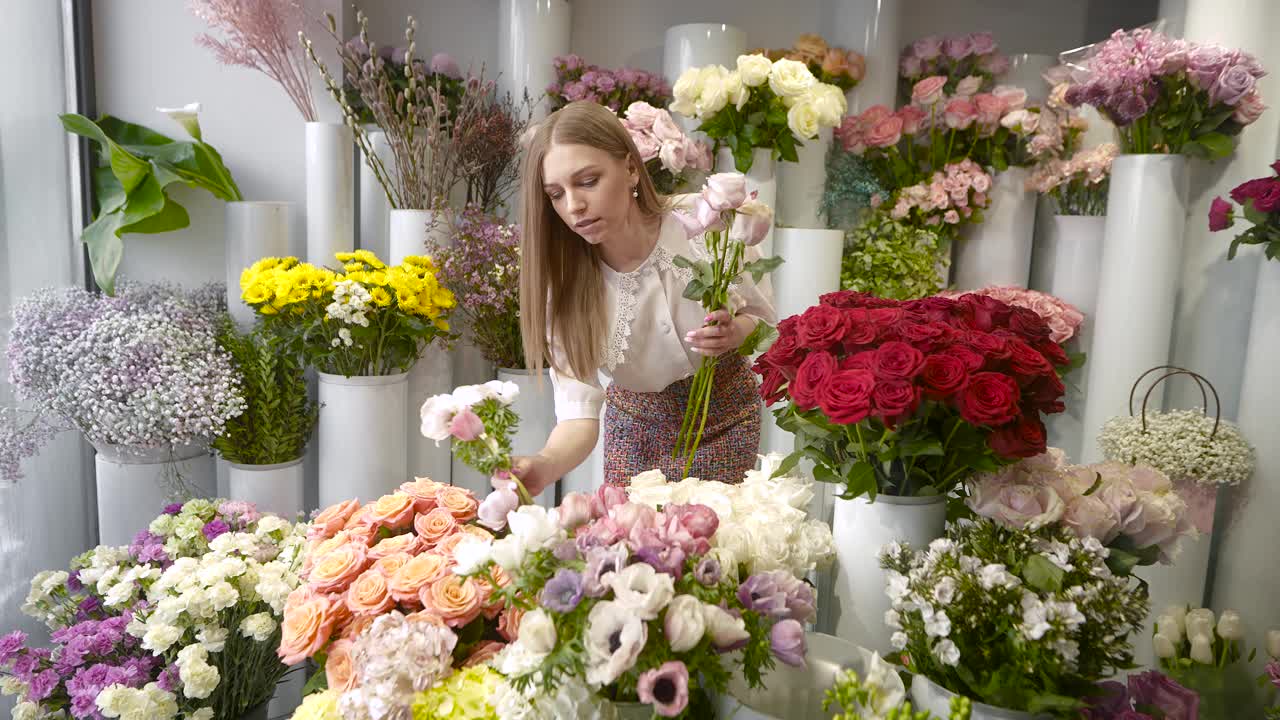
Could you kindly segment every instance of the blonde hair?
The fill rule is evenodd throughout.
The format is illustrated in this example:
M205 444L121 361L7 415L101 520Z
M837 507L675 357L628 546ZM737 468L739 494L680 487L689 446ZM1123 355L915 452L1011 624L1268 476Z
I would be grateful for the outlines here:
M663 213L666 201L656 191L633 140L613 111L593 102L576 101L552 113L539 124L528 145L522 167L521 186L522 213L520 295L520 327L527 366L538 372L549 365L584 381L592 381L603 362L607 328L603 275L599 249L582 239L560 219L544 189L543 160L552 144L577 144L593 147L633 166L638 176L636 203L646 219ZM558 367L550 353L551 337L561 346L568 367Z

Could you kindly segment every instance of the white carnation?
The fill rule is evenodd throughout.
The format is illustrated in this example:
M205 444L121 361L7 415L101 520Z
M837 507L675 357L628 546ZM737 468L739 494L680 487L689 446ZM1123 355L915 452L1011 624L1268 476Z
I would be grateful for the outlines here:
M251 615L243 619L240 624L239 629L242 636L251 638L258 642L266 641L274 632L277 626L275 619L270 613L263 612Z

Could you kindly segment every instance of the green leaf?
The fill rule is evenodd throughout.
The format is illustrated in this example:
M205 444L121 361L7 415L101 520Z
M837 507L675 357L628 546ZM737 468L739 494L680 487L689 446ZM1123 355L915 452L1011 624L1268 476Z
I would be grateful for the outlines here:
M156 234L168 232L190 226L189 215L183 206L173 201L167 196L163 196L164 204L160 211L131 224L121 228L120 233Z
M126 192L131 191L150 174L151 167L149 163L131 154L108 137L107 133L94 122L83 116L71 112L59 116L64 128L71 132L94 140L105 148L112 172Z
M681 255L678 255L673 258L672 263L678 267L692 269L694 266L694 261Z
M118 233L125 220L123 211L117 211L101 215L82 231L81 239L86 246L95 282L108 295L114 295L114 280L123 252L123 243Z
M1268 214L1258 211L1255 205L1254 200L1251 198L1246 200L1243 206L1243 214L1248 221L1256 226L1265 226L1268 221Z
M1090 496L1100 488L1102 483L1102 478L1101 473L1095 472L1095 481L1083 495L1086 496Z
M878 489L874 467L868 461L859 461L852 466L844 479L846 486L840 497L846 499L852 499L866 494L873 499Z
M1057 715L1064 714L1077 709L1083 706L1082 700L1065 696L1045 693L1032 696L1027 709L1029 713L1051 713Z
M1229 156L1234 149L1234 142L1232 138L1224 134L1216 132L1210 132L1195 138L1191 143L1203 147L1209 156L1213 158L1219 158Z
M784 477L795 468L803 457L803 453L798 451L790 454L786 457L770 477L772 478Z
M689 281L682 294L683 298L694 301L701 301L703 295L708 289L706 285L700 280L695 278Z
M776 328L761 320L756 325L737 351L739 355L749 357L764 349L761 345L772 340L777 334Z
M899 443L899 453L901 457L932 456L942 456L944 453L941 441L935 437L924 437L920 438L904 440Z
M785 262L783 258L776 256L770 256L751 261L744 266L743 270L751 275L754 282L759 283L765 274L772 272L782 265Z
M1229 246L1227 257L1228 261L1234 260L1243 238L1238 236L1232 240Z
M753 165L754 160L753 147L748 143L742 142L735 148L733 152L735 168L739 172L744 174L750 171Z
M1061 588L1065 572L1042 554L1036 554L1029 557L1025 563L1021 573L1024 580L1030 585L1043 592L1058 592Z
M318 670L314 674L309 677L302 690L303 697L316 693L328 690L327 677L322 659Z

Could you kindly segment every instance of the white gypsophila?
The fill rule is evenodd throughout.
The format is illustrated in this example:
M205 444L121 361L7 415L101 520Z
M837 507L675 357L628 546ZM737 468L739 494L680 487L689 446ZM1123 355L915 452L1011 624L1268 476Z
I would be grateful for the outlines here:
M1200 409L1147 412L1145 432L1141 417L1120 416L1109 419L1103 426L1098 438L1100 448L1107 459L1126 463L1146 465L1161 471L1174 480L1187 480L1210 485L1236 485L1252 475L1256 462L1254 449L1235 424L1225 420L1220 422L1214 435L1214 418L1206 416Z
M362 327L368 327L369 323L367 313L372 302L372 297L368 289L361 284L352 280L341 280L336 283L333 292L333 299L330 304L326 306L326 317L350 325L358 325ZM349 330L345 344L350 345Z

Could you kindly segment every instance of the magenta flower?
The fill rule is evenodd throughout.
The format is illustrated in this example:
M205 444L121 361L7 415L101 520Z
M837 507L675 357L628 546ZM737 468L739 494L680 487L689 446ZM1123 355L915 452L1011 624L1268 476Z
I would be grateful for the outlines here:
M679 661L669 661L657 668L641 673L637 685L637 693L640 701L652 705L656 714L663 717L674 717L679 715L687 708L689 696L688 685L689 677L688 670L684 663Z
M1215 197L1211 204L1209 211L1209 229L1215 232L1229 228L1233 224L1232 211L1232 205L1220 197Z
M443 75L451 79L460 79L462 76L459 67L454 59L446 53L437 53L432 57L430 67L432 73Z
M1147 705L1162 712L1167 720L1198 720L1200 698L1198 693L1185 687L1158 671L1149 671L1128 677L1128 687L1135 706Z
M219 536L230 531L229 527L225 522L220 519L214 519L208 523L202 528L202 532L205 538L210 542Z

